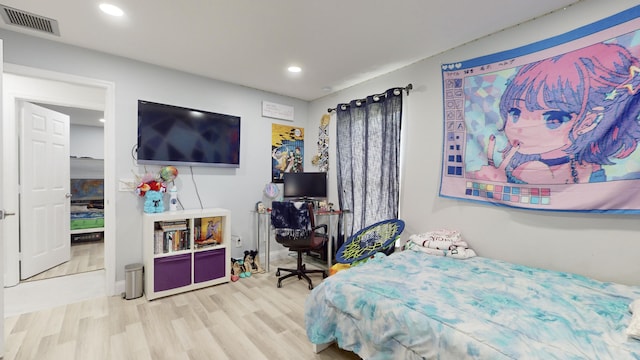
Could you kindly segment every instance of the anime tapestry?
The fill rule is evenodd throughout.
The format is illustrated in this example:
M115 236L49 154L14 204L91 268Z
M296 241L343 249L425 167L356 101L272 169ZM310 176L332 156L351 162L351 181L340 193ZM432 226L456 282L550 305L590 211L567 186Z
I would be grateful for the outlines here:
M520 48L462 62L443 65L444 131L443 163L440 196L539 210L639 213L640 209L640 117L640 5L598 22L559 36Z
M303 172L304 146L304 129L300 127L282 125L273 123L272 128L272 182L279 183L283 182L284 173L289 172Z

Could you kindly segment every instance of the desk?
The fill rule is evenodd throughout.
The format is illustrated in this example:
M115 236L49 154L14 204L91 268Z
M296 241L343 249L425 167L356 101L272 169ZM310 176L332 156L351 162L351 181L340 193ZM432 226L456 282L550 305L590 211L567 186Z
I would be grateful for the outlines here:
M265 257L264 266L267 273L269 269L270 245L272 232L270 220L271 211L268 211L261 213L253 211L256 215L256 226L257 234L256 249L260 249L260 243L261 239L265 239ZM316 218L324 217L328 217L328 233L329 237L327 247L327 270L333 265L333 244L334 222L340 219L343 214L348 213L348 211L334 210L336 211L316 211L315 214ZM344 220L342 223L342 233L344 233ZM316 224L319 224L323 222L316 220ZM340 234L336 234L336 240Z

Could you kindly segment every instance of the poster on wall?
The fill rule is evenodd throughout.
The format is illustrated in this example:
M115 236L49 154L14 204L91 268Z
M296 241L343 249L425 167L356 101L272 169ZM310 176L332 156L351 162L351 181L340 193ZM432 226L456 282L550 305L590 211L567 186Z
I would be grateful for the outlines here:
M556 37L515 49L470 60L442 64L444 121L440 196L498 205L538 210L594 212L640 213L640 87L640 6Z
M273 123L272 126L272 144L271 148L272 162L272 182L279 183L283 182L284 173L291 172L303 172L304 146L304 128Z

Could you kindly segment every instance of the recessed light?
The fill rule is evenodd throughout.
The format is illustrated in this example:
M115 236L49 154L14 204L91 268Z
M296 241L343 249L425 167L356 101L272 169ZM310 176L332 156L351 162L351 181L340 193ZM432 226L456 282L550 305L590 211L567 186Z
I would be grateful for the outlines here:
M302 69L300 67L296 66L289 66L288 69L288 71L293 73L297 73L301 72Z
M105 119L104 118L100 118L99 121L99 122L104 123L105 123Z
M117 16L119 17L123 15L125 13L120 8L114 5L106 3L100 3L99 8L105 13L113 16Z

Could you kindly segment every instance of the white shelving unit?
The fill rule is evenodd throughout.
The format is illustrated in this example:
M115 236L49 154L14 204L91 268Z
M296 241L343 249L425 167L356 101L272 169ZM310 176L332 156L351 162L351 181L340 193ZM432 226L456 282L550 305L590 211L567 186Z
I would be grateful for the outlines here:
M231 219L229 210L216 208L212 209L172 211L160 213L143 214L143 231L144 287L146 298L149 300L219 284L230 281L230 267L229 252Z

